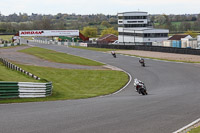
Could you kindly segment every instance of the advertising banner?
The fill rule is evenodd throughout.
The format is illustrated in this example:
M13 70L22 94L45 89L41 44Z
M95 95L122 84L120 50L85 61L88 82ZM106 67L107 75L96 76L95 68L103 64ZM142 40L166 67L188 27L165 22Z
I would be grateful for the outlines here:
M26 30L24 31L19 31L19 36L79 36L79 30Z

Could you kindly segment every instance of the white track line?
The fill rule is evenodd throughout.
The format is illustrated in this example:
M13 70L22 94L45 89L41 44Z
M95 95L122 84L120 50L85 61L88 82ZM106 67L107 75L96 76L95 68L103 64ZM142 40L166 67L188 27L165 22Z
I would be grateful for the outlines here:
M191 127L199 122L200 122L200 118L196 120L189 124L178 130L172 133L180 133L189 128L190 127Z

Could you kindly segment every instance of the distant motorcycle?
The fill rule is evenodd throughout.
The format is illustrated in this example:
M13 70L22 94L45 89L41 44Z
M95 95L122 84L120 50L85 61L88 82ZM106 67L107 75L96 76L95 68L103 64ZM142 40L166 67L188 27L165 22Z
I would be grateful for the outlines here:
M148 95L147 90L145 84L141 81L137 79L134 79L134 85L136 89L136 91L140 94L144 95Z
M141 65L141 66L145 67L145 64L144 59L140 58L139 61L139 62Z
M111 53L112 54L114 58L116 58L116 54L113 50Z

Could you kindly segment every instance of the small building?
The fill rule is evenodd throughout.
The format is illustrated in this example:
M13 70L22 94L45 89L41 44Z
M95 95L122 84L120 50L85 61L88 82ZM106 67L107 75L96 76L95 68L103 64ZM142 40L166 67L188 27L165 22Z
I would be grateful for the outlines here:
M200 35L197 36L197 41L198 45L197 48L200 49Z
M181 39L182 48L191 48L196 49L198 46L197 39L195 38L185 38Z
M163 46L166 47L172 47L172 41L170 40L165 40L167 41L163 41Z
M115 35L111 34L107 34L101 37L97 40L97 44L106 44L116 42L114 41L118 40L118 37Z
M172 47L182 48L186 48L188 46L186 45L185 47L185 43L183 46L182 43L182 38L183 40L186 39L191 39L193 38L189 35L179 34L175 35L174 35L169 38L168 41L169 42L171 42L171 44L169 43L167 44L170 45ZM164 46L166 46L167 43L166 42Z

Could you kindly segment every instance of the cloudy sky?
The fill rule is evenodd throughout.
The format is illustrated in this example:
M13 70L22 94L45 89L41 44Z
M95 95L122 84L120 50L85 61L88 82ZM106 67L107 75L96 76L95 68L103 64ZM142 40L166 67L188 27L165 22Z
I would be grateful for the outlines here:
M7 15L15 13L19 14L20 13L28 13L29 16L31 13L46 14L52 14L54 15L58 13L65 13L72 14L70 13L83 14L94 14L101 13L106 14L115 15L120 12L135 11L145 11L149 13L150 14L199 14L200 12L200 0L0 0L0 11L2 15Z

